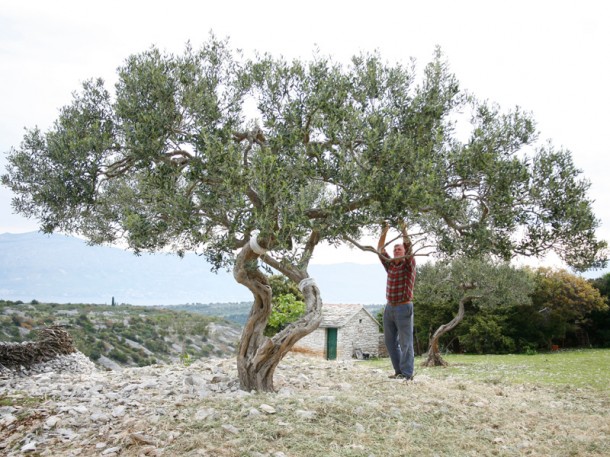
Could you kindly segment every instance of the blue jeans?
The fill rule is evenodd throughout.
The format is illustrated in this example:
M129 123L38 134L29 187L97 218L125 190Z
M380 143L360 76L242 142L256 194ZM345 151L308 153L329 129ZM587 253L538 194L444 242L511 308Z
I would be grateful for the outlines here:
M408 378L412 376L414 371L413 325L413 302L401 305L393 306L386 304L383 318L384 336L386 346L394 369L396 374L401 374Z

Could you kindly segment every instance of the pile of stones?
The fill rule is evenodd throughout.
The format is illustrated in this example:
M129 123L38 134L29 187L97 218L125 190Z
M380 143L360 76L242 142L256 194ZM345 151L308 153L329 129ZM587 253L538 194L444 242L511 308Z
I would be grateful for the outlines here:
M123 448L136 442L149 455L159 455L164 443L171 441L172 436L154 436L155 424L160 424L171 418L179 420L185 406L195 400L217 395L239 398L251 395L239 389L234 359L210 359L195 362L188 367L183 364L157 365L113 371L100 370L82 353L76 352L26 367L4 368L0 374L0 399L5 399L0 405L0 455L19 456L30 453L43 456L70 455L101 455L109 457L120 455ZM212 413L206 410L197 412L199 419Z

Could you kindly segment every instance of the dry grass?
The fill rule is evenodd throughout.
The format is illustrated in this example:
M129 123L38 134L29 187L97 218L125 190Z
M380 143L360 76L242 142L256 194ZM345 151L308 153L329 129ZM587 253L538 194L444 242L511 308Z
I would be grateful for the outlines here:
M319 456L483 456L595 456L610 455L610 400L607 389L573 387L568 384L546 384L514 381L497 375L488 363L486 377L472 375L460 365L453 368L421 370L413 383L407 383L386 378L391 372L387 361L368 363L315 362L300 356L288 357L276 376L276 387L291 389L291 394L253 394L237 400L213 397L185 406L175 419L163 421L156 435L166 442L161 455L208 456ZM284 384L296 371L305 380L302 388ZM128 446L121 455L138 455L141 449ZM273 406L275 413L264 413L262 404ZM201 411L213 412L207 418Z

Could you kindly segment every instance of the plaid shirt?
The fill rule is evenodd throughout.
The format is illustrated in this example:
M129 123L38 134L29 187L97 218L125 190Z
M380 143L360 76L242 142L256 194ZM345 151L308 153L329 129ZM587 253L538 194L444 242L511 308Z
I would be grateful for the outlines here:
M416 273L416 265L414 256L401 260L398 264L391 260L387 260L380 256L380 259L387 273L386 299L389 304L394 305L407 303L412 301L413 297L413 291ZM389 257L384 249L382 253L385 257ZM408 248L405 244L405 251L408 252Z

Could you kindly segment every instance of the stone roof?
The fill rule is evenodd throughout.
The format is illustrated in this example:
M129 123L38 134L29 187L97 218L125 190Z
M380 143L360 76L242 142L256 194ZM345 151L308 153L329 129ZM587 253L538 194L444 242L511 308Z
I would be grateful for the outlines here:
M363 305L357 304L323 304L322 309L322 319L320 327L327 328L327 327L336 328L343 327L352 317L363 309L364 309L365 313L369 315L371 319L376 320Z

